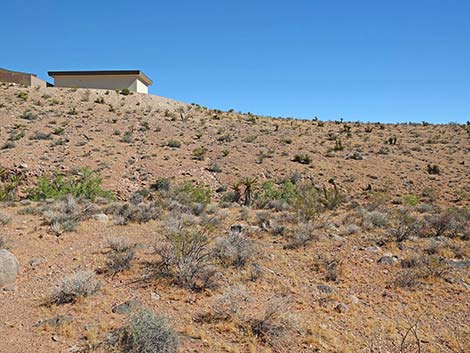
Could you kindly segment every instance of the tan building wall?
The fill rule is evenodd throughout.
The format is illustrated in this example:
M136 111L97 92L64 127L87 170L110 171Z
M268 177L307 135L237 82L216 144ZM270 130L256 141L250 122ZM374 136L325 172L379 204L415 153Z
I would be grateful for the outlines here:
M28 86L33 86L46 87L46 82L38 78L32 74L13 71L2 69L0 69L0 82L4 82L20 84Z
M117 90L121 90L126 88L133 92L148 93L148 88L146 85L133 75L98 75L94 76L92 75L84 76L80 75L74 76L67 76L62 75L54 77L54 85L57 87L86 88L104 89Z

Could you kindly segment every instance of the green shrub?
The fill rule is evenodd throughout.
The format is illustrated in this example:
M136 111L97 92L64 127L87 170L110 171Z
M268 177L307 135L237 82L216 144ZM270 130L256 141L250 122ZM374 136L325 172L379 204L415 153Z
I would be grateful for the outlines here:
M94 200L99 197L110 199L115 197L111 191L104 190L101 186L102 178L90 169L88 168L83 168L78 175L66 175L66 176L55 174L51 177L44 176L40 176L36 186L28 191L28 198L36 201L49 198L56 199L69 194L75 197Z
M16 200L18 188L23 180L22 176L14 174L9 175L6 170L0 169L0 201L12 201Z
M311 157L306 154L297 154L296 156L295 154L293 161L297 162L301 164L310 164L311 162Z
M170 140L167 142L167 146L173 148L180 148L182 143L177 140Z
M186 205L190 205L194 203L201 203L205 205L209 204L211 200L211 191L202 185L198 186L194 186L191 182L187 182L179 186L174 190L174 194L175 199L181 203Z
M151 184L150 189L152 191L169 191L170 189L170 180L167 178L163 177L159 177L154 184Z
M410 194L411 195L406 195L403 197L403 201L406 206L410 206L413 207L419 204L420 200L418 196Z
M120 93L121 95L125 95L126 96L130 94L130 92L128 88L125 88L121 90Z
M204 160L204 157L207 151L207 148L203 147L198 147L193 150L193 159L198 160Z

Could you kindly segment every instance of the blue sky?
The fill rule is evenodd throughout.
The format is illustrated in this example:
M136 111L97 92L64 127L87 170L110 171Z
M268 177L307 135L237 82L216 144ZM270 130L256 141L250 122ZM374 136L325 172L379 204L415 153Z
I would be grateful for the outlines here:
M225 110L232 109L266 115L305 118L316 116L323 120L336 119L392 122L425 121L436 122L464 122L470 119L470 0L355 0L301 0L279 1L252 0L146 1L87 1L28 0L20 1L2 1L2 29L0 33L0 66L8 69L33 72L46 79L48 70L141 69L155 81L150 93Z

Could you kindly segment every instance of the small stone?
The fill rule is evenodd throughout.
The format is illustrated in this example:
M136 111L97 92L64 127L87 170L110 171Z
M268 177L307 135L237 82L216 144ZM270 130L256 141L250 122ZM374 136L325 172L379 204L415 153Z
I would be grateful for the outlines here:
M350 295L349 298L349 299L351 302L351 303L355 304L359 303L359 299L355 296L354 295Z
M349 310L347 306L343 303L339 303L335 308L334 310L338 312L339 313L344 313L348 311Z
M381 264L388 265L394 264L394 263L398 262L398 258L396 256L390 255L384 255L386 256L382 256L377 262Z
M382 249L378 246L374 245L375 246L369 246L365 248L366 251L373 252L380 252L381 250Z
M56 335L54 335L51 337L54 342L60 342L60 340L58 336Z
M109 218L106 214L100 213L101 214L97 214L93 215L93 218L98 221L101 222L105 223L108 222Z
M151 292L151 299L154 300L159 300L161 299L160 295L154 292Z
M32 267L35 267L41 264L47 263L47 259L45 258L34 258L29 261L29 265Z

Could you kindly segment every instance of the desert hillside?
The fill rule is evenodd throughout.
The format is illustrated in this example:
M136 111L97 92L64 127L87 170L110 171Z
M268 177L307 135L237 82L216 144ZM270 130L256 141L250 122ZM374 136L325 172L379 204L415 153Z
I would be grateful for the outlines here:
M470 352L470 125L392 124L286 119L215 110L151 95L99 90L45 88L37 89L4 84L0 86L0 250L0 288L0 353L66 352L450 352ZM7 253L15 256L21 265L15 279L7 279Z

